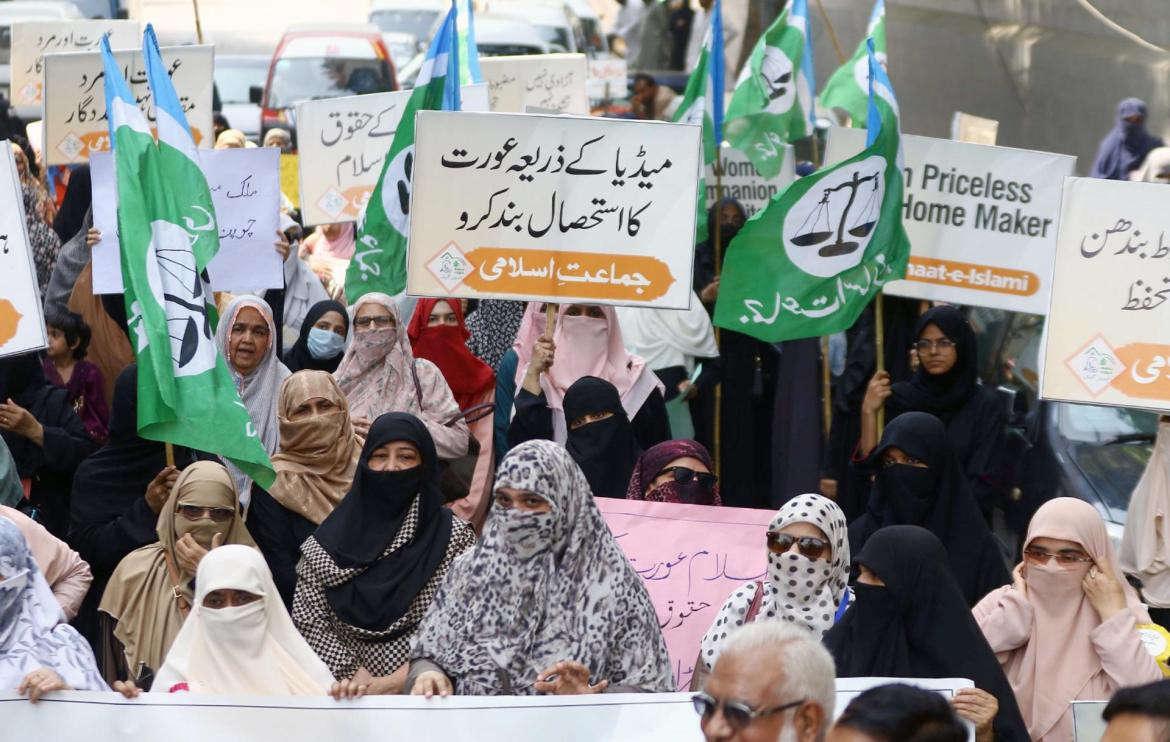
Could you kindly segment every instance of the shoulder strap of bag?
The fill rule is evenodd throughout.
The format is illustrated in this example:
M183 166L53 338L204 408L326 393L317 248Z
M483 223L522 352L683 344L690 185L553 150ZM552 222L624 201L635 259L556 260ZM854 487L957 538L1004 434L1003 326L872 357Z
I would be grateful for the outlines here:
M759 612L762 604L762 600L764 592L763 580L756 580L756 590L748 609L744 619L745 624L754 621Z
M417 358L412 362L411 369L412 378L420 411L424 409L421 385L417 371Z
M181 578L169 552L164 550L164 556L170 580L172 584L172 594L181 615L185 621L191 607L190 602L181 590Z

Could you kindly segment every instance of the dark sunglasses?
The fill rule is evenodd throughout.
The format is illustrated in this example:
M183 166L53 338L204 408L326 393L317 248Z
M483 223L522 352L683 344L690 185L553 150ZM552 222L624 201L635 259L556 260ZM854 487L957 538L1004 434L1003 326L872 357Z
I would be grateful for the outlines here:
M757 710L744 703L736 701L721 701L705 693L698 693L692 697L692 702L697 713L705 720L711 717L717 709L722 708L724 719L734 732L738 732L745 728L757 719L774 715L799 706L805 702L803 699L786 704L766 709Z
M767 532L767 543L769 551L776 554L782 554L788 552L794 544L802 555L810 559L818 559L823 557L830 547L829 542L815 537L806 536L800 537L783 533Z
M689 484L693 481L697 480L700 487L705 491L711 491L717 482L717 476L713 474L705 472L697 472L692 469L681 466L674 466L663 469L659 474L671 473L675 482L684 485Z
M194 505L178 505L178 512L183 518L190 521L194 521L202 519L210 519L214 522L219 523L223 523L232 519L234 512L232 509L228 508L207 507Z

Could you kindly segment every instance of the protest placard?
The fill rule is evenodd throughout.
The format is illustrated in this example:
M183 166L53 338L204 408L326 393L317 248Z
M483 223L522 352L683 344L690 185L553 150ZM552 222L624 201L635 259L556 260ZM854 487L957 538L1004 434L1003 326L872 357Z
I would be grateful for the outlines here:
M412 295L506 298L680 308L689 307L692 289L695 174L698 170L700 127L665 123L569 117L423 111L418 114L410 217L407 290ZM406 190L406 173L400 173L399 192ZM359 245L353 260L363 260L365 254ZM390 216L406 222L405 209Z
M160 740L223 740L227 742L288 742L292 740L342 740L346 742L382 742L386 740L441 740L447 742L554 739L564 742L703 742L703 733L689 693L663 693L501 696L454 696L446 698L400 695L380 695L337 701L325 696L272 697L209 695L197 693L145 693L130 701L112 692L51 692L36 705L6 689L0 696L0 709L7 731L14 731L18 740L86 740L90 742L123 742L127 739ZM852 698L869 688L892 681L884 678L837 678L834 714L838 716ZM935 679L894 679L951 697L972 682L959 678Z
M298 153L300 160L300 193L303 217L307 225L358 220L381 174L384 160L412 90L386 93L305 101L297 105ZM461 110L483 112L489 111L487 83L461 87Z
M912 248L906 280L887 282L882 291L892 295L1042 314L1047 311L1062 179L1073 172L1076 157L909 135L904 135L904 223ZM827 207L816 214L809 230L847 230L863 222L876 206L862 188L843 213L832 213ZM862 151L865 143L865 130L836 127L830 131L825 162L837 163Z
M590 101L600 101L618 98L625 98L628 94L628 65L625 59L617 57L599 59L589 59L587 71L587 93Z
M294 208L299 208L299 155L295 153L283 153L280 157L280 179L281 191L290 201Z
M257 291L284 286L283 264L274 247L279 221L279 150L274 148L253 148L199 151L201 168L207 178L216 212L215 217L219 227L220 249L208 267L208 273L213 290L235 292ZM94 294L121 293L123 289L116 214L117 198L112 154L96 152L91 159L94 226L102 232L102 240L92 248Z
M795 164L794 151L791 145L782 145L784 150L780 171L774 178L768 179L763 177L743 152L725 145L719 151L718 163L722 170L723 197L738 200L744 208L749 218L764 207L770 199L790 185L795 178ZM718 201L717 181L715 171L716 162L706 165L705 180L708 207L714 206Z
M588 75L587 61L584 54L546 54L541 55L507 56L480 59L481 72L490 90L490 110L494 112L522 113L529 107L588 116L590 112L586 87Z
M730 594L745 583L762 578L766 575L766 531L775 511L597 498L596 502L620 546L643 579L657 612L673 665L678 690L685 689L690 682L701 640Z
M78 51L96 51L103 35L109 34L112 49L133 49L141 47L141 35L138 21L104 19L80 20L22 21L11 24L11 103L16 106L40 106L43 101L43 58L44 54Z
M0 140L0 210L0 275L4 276L0 284L0 357L41 349L47 344L45 327L35 265L26 230L26 221L19 175L10 143L6 140Z
M103 81L104 73L101 52L70 52L44 55L44 158L48 165L64 165L87 161L91 152L109 150L109 132ZM194 138L199 148L211 147L214 47L209 45L175 47L162 47L161 53L186 114ZM148 120L154 122L153 98L147 80L141 51L114 51L115 57Z
M1071 177L1065 180L1055 267L1052 278L1052 310L1048 316L1039 390L1043 398L1108 405L1145 408L1170 413L1170 254L1170 215L1166 210L1167 188L1160 184Z

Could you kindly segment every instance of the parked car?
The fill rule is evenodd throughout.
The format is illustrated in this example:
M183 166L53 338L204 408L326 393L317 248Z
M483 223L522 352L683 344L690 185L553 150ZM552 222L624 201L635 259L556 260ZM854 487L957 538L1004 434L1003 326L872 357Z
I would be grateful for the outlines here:
M583 51L591 57L606 57L611 55L607 37L602 28L602 21L588 0L566 0L571 11L577 18L581 26L583 37Z
M979 331L983 379L999 385L1002 393L1015 400L1003 454L1004 508L1005 539L1013 542L1012 552L1018 554L1031 517L1042 504L1055 497L1074 497L1092 504L1105 521L1111 540L1118 546L1124 530L1129 499L1150 458L1157 427L1157 415L1147 411L1039 399L1039 358L1044 318L987 309L972 310L972 321Z
M302 101L309 100L394 91L398 89L395 68L378 29L370 24L343 24L330 26L315 25L289 28L282 37L273 55L264 86L251 86L248 99L261 107L261 139L269 128L280 127L289 130L295 140L296 133L295 106Z
M450 7L450 3L439 0L372 0L368 21L376 26L384 33L408 34L415 39L416 47L415 52L425 52L425 48L431 37L432 28L445 16Z
M395 66L395 69L399 71L419 53L420 43L414 35L408 33L394 32L382 32L382 39Z
M550 46L531 23L513 17L484 14L475 18L477 50L480 57L525 55L550 53ZM404 88L409 88L413 86L425 57L425 50L401 68L399 78ZM427 34L428 41L438 31L443 19L441 17Z
M0 2L0 93L6 101L11 101L11 24L20 21L37 21L81 19L86 17L74 2L35 2L18 0L7 2ZM23 106L15 109L16 114L24 118L40 118L40 106Z
M486 5L486 11L496 15L511 17L526 21L533 25L550 47L550 51L561 52L582 53L586 51L585 35L579 20L567 4L535 2L531 0L494 0ZM479 31L477 18L477 36Z
M260 144L261 116L261 107L250 100L250 88L263 85L271 62L271 56L254 54L249 55L217 54L215 58L214 81L220 104L220 111L232 127L243 132L250 141Z

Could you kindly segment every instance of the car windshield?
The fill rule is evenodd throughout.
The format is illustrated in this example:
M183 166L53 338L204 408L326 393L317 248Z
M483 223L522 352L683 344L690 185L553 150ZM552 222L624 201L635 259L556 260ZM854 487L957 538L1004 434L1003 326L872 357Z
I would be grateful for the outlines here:
M249 103L249 87L254 86L264 86L269 60L265 58L259 58L254 61L240 61L216 60L214 77L222 103Z
M541 48L517 44L487 44L477 43L477 49L480 56L490 57L495 56L513 56L539 54L543 53Z
M384 61L372 59L316 58L283 58L276 63L266 105L270 108L288 108L301 101L391 91L389 68Z
M1127 437L1139 437L1145 434L1152 436L1157 432L1157 416L1150 412L1126 408L1076 404L1061 404L1059 423L1061 433L1069 440L1079 442L1104 443L1114 442Z
M430 37L430 30L439 15L439 10L421 9L389 9L370 12L370 20L383 32L397 32L409 34L420 39L426 39Z
M563 49L567 51L572 51L572 46L570 40L569 29L565 27L538 25L533 27L535 28L543 40L552 45L558 45Z

